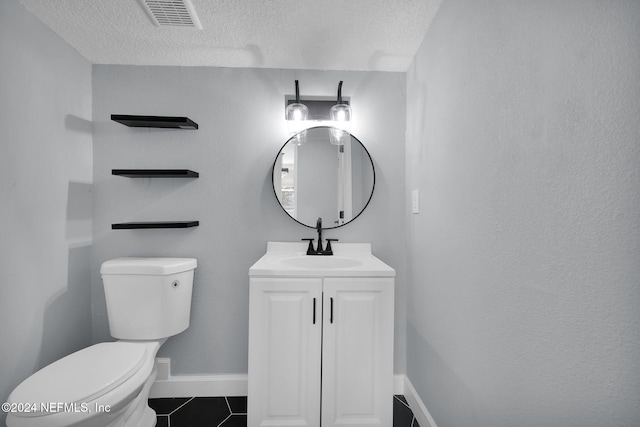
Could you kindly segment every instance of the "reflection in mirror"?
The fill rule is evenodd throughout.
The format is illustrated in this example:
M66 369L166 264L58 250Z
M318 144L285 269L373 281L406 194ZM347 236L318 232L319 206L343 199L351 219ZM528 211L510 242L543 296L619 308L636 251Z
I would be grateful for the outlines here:
M314 228L318 217L322 218L324 228L335 228L352 221L366 208L372 196L375 183L375 173L372 159L363 144L351 134L331 127L323 126L308 129L295 135L284 144L276 157L273 168L273 186L274 192L281 206L293 219L306 226Z

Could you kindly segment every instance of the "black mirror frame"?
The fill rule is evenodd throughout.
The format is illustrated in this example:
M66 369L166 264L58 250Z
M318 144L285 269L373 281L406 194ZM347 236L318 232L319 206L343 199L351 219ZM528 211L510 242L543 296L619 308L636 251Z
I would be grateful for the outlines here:
M323 230L339 228L344 226L352 222L362 214L368 206L373 196L376 182L376 174L373 160L369 152L366 147L358 138L351 134L348 134L361 145L368 157L371 163L373 180L371 192L367 201L358 214L356 215L349 221L339 225L331 227L322 227ZM275 187L274 180L273 178L278 157L284 148L297 134L295 134L282 145L273 163L271 170L272 189L276 200L283 211L287 216L303 226L314 229L317 227L315 225L307 225L293 217L287 212L280 202ZM331 126L315 126L317 127L312 127L300 132L304 132L315 129L324 128L331 129Z

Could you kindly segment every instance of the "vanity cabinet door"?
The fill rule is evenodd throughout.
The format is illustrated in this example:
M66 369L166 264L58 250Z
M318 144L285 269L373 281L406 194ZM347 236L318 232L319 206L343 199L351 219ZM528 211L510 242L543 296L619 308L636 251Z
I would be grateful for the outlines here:
M324 308L322 384L322 426L375 426L388 427L393 425L393 361L394 281L390 278L324 278Z
M322 318L322 278L251 278L250 299L248 382L248 426L320 426L320 417Z

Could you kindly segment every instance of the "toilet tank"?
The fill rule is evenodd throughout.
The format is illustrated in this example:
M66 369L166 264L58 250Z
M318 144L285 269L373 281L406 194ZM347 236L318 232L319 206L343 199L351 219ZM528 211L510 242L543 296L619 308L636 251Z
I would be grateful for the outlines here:
M197 265L197 260L192 258L157 258L127 257L110 260L103 263L100 270L104 286L110 331L114 338L126 340L155 340L170 337L183 331L189 327L194 270Z

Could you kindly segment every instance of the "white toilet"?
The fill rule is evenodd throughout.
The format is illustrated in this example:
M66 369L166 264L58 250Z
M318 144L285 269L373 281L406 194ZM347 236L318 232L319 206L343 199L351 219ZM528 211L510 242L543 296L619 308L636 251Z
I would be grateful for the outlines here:
M81 350L50 364L23 381L10 395L8 401L15 411L8 412L7 427L38 426L54 427L65 426L101 427L112 426L155 426L156 414L147 404L150 389L156 377L155 355L167 338L183 331L189 326L193 276L198 261L191 258L118 258L103 263L101 268L111 335L120 341L100 343Z

